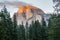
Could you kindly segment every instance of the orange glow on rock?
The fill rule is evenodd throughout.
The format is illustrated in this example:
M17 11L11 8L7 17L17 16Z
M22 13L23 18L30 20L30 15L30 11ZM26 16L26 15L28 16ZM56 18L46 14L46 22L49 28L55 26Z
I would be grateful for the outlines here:
M25 7L23 6L19 6L18 11L16 12L21 13L25 11Z
M17 13L21 13L30 11L32 9L37 9L37 8L28 4L27 5L21 6L19 6Z

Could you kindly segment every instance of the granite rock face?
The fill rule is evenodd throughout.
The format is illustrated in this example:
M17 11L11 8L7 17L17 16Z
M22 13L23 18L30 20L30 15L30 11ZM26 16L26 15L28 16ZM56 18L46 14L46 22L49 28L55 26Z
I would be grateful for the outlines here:
M18 25L23 23L25 26L27 21L29 25L30 23L31 25L32 21L39 20L40 23L42 19L42 17L44 14L44 12L40 9L36 7L26 4L27 5L19 6L19 7L17 11L14 15L16 15L17 25L18 23Z

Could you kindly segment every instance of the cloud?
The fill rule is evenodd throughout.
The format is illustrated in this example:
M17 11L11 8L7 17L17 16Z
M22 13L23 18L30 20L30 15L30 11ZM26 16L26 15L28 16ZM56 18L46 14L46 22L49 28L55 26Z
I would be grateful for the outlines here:
M0 6L6 5L10 6L14 6L19 7L17 6L28 4L23 2L17 1L3 1L5 2L0 2Z

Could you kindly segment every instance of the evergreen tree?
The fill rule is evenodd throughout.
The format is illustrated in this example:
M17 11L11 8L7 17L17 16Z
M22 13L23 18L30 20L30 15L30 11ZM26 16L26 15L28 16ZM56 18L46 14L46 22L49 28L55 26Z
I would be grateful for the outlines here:
M1 29L5 32L1 33L3 34L1 38L2 38L2 40L11 40L11 34L12 28L11 30L12 26L12 23L9 13L8 14L6 7L5 9L5 5L2 11L1 12L1 16L0 14L1 20L0 24L1 28L0 29ZM4 37L5 38L3 38L3 37Z
M42 21L41 33L41 40L48 40L48 34L47 31L48 33L47 29L48 31L46 24L44 20L44 17Z
M56 14L52 16L49 21L49 27L48 25L49 29L49 40L60 40L60 31L59 33L60 29L60 20L59 22L60 18L60 14L58 15L56 15Z
M41 26L39 22L40 21L35 21L35 23L33 23L30 25L29 32L29 39L32 40L41 40Z
M13 20L14 21L13 24L13 40L17 40L17 26L16 15L14 15Z
M18 26L18 40L25 40L25 29L23 24L21 25L20 26L19 28Z
M5 34L5 29L4 31L3 27L4 21L3 23L4 19L3 21L3 15L1 11L0 14L0 40L4 40Z

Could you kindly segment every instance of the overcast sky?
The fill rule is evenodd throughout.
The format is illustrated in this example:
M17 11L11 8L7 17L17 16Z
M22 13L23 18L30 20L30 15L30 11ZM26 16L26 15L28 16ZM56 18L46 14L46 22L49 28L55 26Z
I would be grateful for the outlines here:
M35 6L43 10L45 13L48 13L48 12L53 12L54 9L53 9L53 3L52 0L0 0L0 10L2 8L3 5L1 5L2 2L4 2L4 3L7 2L8 5L10 5L10 6L7 6L8 11L11 13L11 17L15 11L16 12L17 9L19 9L16 7L17 6L17 3L19 5L19 2L29 3L27 3ZM10 4L8 4L10 2ZM15 2L17 2L15 3ZM13 3L11 4L11 3ZM5 4L6 5L6 4ZM12 4L13 4L13 5Z

